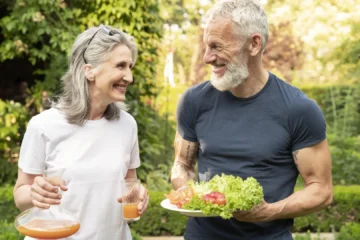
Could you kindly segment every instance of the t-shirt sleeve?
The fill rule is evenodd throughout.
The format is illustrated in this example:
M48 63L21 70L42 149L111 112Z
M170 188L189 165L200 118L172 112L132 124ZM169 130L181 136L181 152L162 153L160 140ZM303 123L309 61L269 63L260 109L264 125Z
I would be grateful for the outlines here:
M140 165L140 155L139 151L138 134L137 125L135 122L135 128L133 134L133 143L131 151L130 158L129 169L134 169L139 167Z
M188 141L194 142L198 142L196 134L195 129L196 118L194 110L194 101L191 99L192 95L192 90L188 89L181 97L178 103L177 108L177 130L182 138Z
M45 158L46 140L42 130L38 123L34 123L36 122L33 117L29 122L21 144L20 153L18 164L19 168L21 168L23 172L30 174L42 174L45 169Z
M291 148L292 152L300 149L312 146L326 139L326 124L324 116L322 111L318 105L312 100L308 98L304 95L299 98L294 104L289 118L290 131L292 132L292 143Z

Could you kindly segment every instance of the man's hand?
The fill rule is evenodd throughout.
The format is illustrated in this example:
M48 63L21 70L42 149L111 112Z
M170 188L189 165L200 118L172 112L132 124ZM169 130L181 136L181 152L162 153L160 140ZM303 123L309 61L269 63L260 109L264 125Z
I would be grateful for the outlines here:
M271 220L271 218L274 214L270 204L269 204L263 200L262 202L252 208L252 210L248 211L237 211L233 213L233 217L237 220L239 221L250 222L262 222Z

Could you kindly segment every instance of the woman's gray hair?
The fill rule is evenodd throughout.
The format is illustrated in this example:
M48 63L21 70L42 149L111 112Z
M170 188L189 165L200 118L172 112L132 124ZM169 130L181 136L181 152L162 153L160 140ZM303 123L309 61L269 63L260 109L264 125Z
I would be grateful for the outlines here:
M222 1L218 1L211 9L209 13L209 17L206 21L212 20L218 17L229 18L230 15L233 22L235 24L235 28L239 36L243 36L249 39L252 35L256 33L262 35L262 51L264 51L266 44L268 40L268 25L267 16L264 10L261 6L259 2L255 0L224 0Z
M78 125L82 125L88 120L90 112L90 106L91 98L89 90L89 84L84 72L84 65L87 63L95 67L108 60L110 52L116 47L120 45L126 45L131 51L134 64L135 64L138 52L136 44L134 42L133 37L125 33L118 29L113 28L109 26L105 26L101 25L101 26L88 29L79 35L76 39L72 47L69 64L69 68L65 75L62 78L64 90L55 104L53 105L64 113L69 123ZM127 111L126 105L122 102L110 104L104 113L104 117L109 120L119 119L121 110Z

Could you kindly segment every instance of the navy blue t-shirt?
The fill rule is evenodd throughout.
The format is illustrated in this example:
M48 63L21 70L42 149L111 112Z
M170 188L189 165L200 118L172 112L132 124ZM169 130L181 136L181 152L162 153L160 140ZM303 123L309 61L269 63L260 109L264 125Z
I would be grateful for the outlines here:
M326 125L322 111L314 101L309 99L303 92L269 73L269 79L261 91L249 98L237 98L229 91L221 92L214 88L209 81L193 86L186 91L179 102L177 115L178 133L186 140L199 143L198 162L199 180L208 181L214 176L223 173L239 176L245 179L250 176L256 178L263 187L265 201L272 203L284 199L293 193L296 180L299 174L293 159L292 153L297 150L317 144L326 138ZM293 219L285 219L259 223L240 222L234 219L224 220L219 217L188 218L184 236L186 240L271 240L278 239L285 240L292 239L290 229L293 224Z

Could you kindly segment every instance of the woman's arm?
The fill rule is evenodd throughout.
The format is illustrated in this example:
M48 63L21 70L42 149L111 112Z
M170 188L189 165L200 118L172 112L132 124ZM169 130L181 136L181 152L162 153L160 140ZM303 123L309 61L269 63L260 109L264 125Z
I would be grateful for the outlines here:
M125 177L125 179L132 178L137 178L136 169L129 169Z

